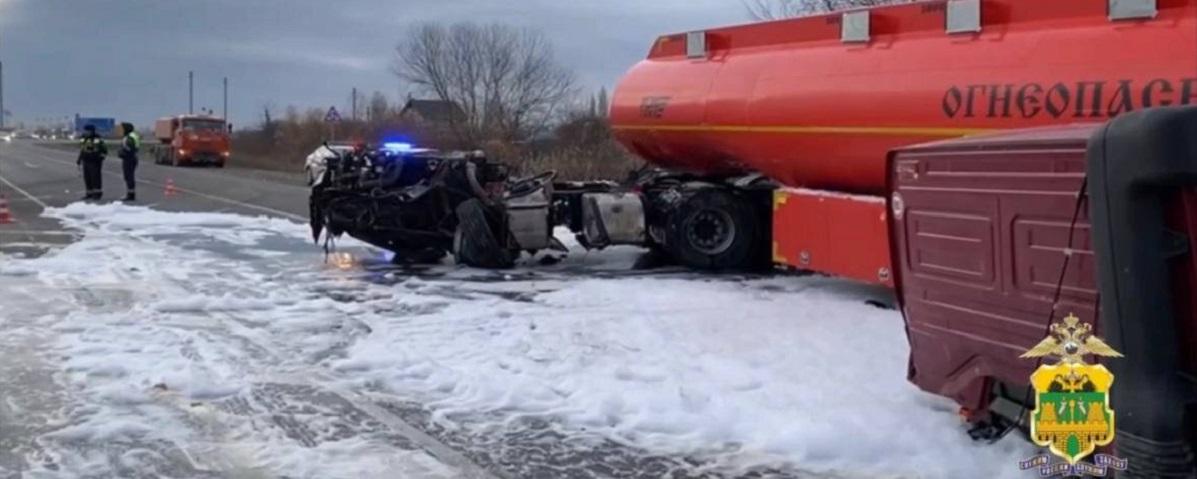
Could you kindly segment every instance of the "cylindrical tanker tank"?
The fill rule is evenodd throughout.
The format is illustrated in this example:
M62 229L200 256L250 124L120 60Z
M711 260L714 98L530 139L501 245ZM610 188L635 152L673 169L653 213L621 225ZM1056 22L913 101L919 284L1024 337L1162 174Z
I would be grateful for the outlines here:
M687 34L665 35L652 45L648 58L631 68L615 89L610 115L618 140L636 154L661 167L711 174L759 171L786 185L875 194L885 190L887 152L897 146L1010 128L1104 120L1119 113L1154 106L1197 103L1197 49L1192 32L1197 29L1197 3L1192 0L1159 0L1156 21L1109 20L1106 1L1080 0L982 0L980 32L946 33L944 1L876 8L870 12L870 39L866 42L843 42L840 13L707 30L687 55Z

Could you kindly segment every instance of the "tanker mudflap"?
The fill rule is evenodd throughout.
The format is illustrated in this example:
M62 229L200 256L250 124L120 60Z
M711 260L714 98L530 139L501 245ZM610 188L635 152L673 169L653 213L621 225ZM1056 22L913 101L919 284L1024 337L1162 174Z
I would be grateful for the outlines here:
M1105 362L1115 378L1110 394L1117 414L1115 441L1117 453L1130 461L1127 477L1191 477L1196 471L1191 433L1185 430L1186 405L1197 403L1194 384L1181 373L1181 342L1192 340L1179 334L1175 295L1191 295L1192 291L1181 291L1172 281L1171 269L1177 262L1165 258L1182 250L1164 246L1177 244L1175 233L1169 233L1164 213L1182 188L1193 188L1197 180L1197 107L1170 107L1142 110L1120 116L1099 129L1090 140L1086 159L1092 198L1091 206L1092 232L1098 270L1098 286L1103 303L1100 310L1099 333L1126 357Z

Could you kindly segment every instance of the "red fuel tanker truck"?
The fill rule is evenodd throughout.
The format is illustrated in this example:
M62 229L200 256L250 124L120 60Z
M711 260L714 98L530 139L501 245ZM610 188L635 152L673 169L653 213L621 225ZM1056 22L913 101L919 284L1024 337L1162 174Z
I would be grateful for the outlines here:
M1038 364L1017 357L1047 335L1047 324L1074 313L1127 357L1105 363L1117 374L1112 395L1117 418L1116 447L1138 477L1192 477L1197 425L1197 181L1197 0L939 0L661 36L616 87L609 116L618 141L654 166L629 185L553 182L551 173L515 181L476 153L448 155L400 148L373 156L339 159L312 194L313 232L347 233L400 253L416 250L431 259L450 251L462 262L485 267L508 267L519 252L553 248L552 226L567 225L589 249L621 244L648 247L686 266L707 270L779 267L830 274L895 289L911 345L909 379L922 389L955 399L977 436L995 436L1027 424L1029 375Z
M1156 19L1110 21L1104 0L979 1L981 24L957 33L945 32L949 3L939 1L662 36L652 45L648 58L631 69L616 88L610 116L619 140L632 151L655 165L696 174L717 189L693 189L746 207L712 217L737 223L752 223L739 215L748 210L766 210L773 227L770 239L767 228L714 229L754 236L743 240L765 244L775 263L893 286L886 220L887 153L896 147L928 141L1033 126L1100 121L1135 109L1197 102L1197 42L1194 38L1192 1L1161 1ZM767 204L755 203L735 181L759 172L779 186ZM694 266L732 266L742 259L710 248L678 256L695 260ZM846 40L847 21L864 22L865 36Z

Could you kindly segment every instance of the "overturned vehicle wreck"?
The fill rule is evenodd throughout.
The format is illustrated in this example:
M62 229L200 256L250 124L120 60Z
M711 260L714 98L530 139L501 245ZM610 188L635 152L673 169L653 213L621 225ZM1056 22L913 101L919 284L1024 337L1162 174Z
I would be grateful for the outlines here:
M654 170L640 171L624 185L608 181L558 182L554 171L516 179L506 165L489 160L481 151L441 151L390 145L376 148L360 148L331 156L315 176L310 197L310 221L314 240L327 242L344 234L395 253L396 263L435 263L451 253L459 263L482 268L509 268L523 254L547 250L567 250L552 233L559 226L567 227L587 250L616 245L636 245L650 248L665 258L699 269L739 269L767 264L768 219L749 203L769 200L772 186L762 181L759 188L732 189L686 177ZM737 182L755 182L756 178L737 178Z

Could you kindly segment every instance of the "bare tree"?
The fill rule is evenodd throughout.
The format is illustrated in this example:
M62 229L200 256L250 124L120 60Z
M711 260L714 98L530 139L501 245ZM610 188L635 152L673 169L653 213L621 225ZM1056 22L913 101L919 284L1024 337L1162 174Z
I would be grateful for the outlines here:
M368 122L379 122L385 120L389 111L390 107L389 103L385 95L379 91L375 91L371 97L366 112Z
M914 0L741 0L751 17L757 20L773 20L857 8L909 2Z
M475 143L489 139L512 141L526 138L545 129L575 93L573 73L557 62L551 45L539 31L497 24L483 25L461 23L448 27L433 23L424 23L413 27L397 46L394 72L420 92L457 105L464 113L464 118L454 119L453 128L464 141Z
M609 112L609 104L608 93L605 87L604 87L599 90L596 108L597 106L596 116L603 117L605 118Z
M278 122L274 115L275 105L271 102L263 104L262 120L260 129L267 145L273 145L278 128Z

